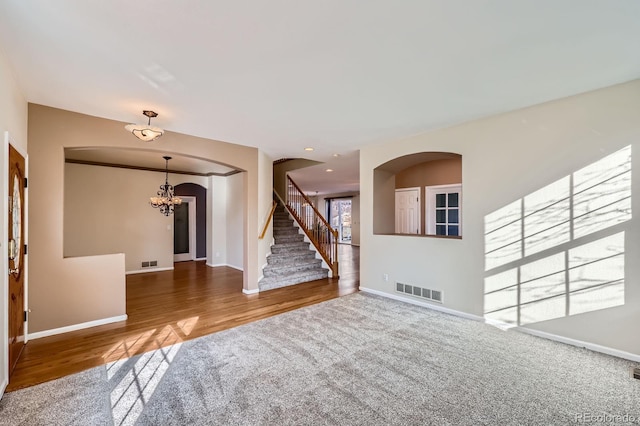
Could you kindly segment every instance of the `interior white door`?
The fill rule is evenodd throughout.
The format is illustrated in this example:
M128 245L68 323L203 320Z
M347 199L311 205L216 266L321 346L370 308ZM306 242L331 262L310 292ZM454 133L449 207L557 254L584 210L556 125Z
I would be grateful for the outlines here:
M181 196L182 203L175 206L174 215L174 262L188 261L195 260L196 256L196 197L187 197Z
M406 189L397 189L395 195L395 233L402 234L420 234L420 188L408 188Z

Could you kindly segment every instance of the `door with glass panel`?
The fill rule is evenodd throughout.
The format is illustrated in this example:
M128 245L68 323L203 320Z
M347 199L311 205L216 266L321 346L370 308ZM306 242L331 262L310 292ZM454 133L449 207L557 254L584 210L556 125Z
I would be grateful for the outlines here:
M7 306L8 310L8 373L12 373L25 345L25 324L27 320L25 306L25 237L24 233L25 179L25 159L13 146L9 144L9 158L8 179L9 199L7 204L8 210L8 266L9 270Z
M351 243L352 217L351 213L352 209L352 202L351 198L344 198L340 199L330 199L329 212L330 225L339 232L339 237L338 242L343 243Z
M450 236L462 236L462 213L461 184L449 185L429 186L424 188L427 195L427 201L426 205L427 213L427 235Z

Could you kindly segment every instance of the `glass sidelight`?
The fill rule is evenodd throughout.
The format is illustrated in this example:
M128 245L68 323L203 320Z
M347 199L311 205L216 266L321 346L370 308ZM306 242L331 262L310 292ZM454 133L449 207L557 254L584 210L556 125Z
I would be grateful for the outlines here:
M174 254L184 254L190 252L190 243L189 239L190 235L189 228L189 207L190 203L187 202L174 206Z
M343 199L331 199L329 211L330 223L333 228L338 230L339 234L339 243L351 243L351 234L352 224L351 219L352 202L351 198L345 198Z

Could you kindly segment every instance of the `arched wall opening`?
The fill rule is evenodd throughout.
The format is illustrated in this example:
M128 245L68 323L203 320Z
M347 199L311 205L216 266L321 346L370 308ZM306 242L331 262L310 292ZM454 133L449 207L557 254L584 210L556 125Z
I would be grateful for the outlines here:
M449 236L458 237L462 235L461 217L462 213L461 195L462 185L462 156L456 153L442 152L421 152L391 159L373 170L373 182L374 186L373 197L373 234L440 236Z
M175 194L177 196L191 196L196 198L196 212L195 216L196 222L196 258L202 259L207 257L207 235L208 231L207 224L207 188L199 184L190 182L186 182L174 186Z
M30 333L86 324L105 323L121 320L126 313L125 280L125 256L119 251L103 254L73 257L65 253L64 235L65 157L65 148L99 147L149 151L161 158L165 155L212 159L221 164L231 165L240 172L241 190L234 195L241 211L239 219L242 229L238 237L242 255L243 289L249 291L256 289L261 265L258 254L262 250L257 239L259 212L265 209L259 206L259 194L263 199L271 198L271 191L259 186L260 167L259 160L260 152L254 148L186 135L167 131L163 137L149 144L142 143L123 129L124 123L39 105L29 104L30 206L28 217L30 232L29 304L32 312L29 323ZM155 194L164 179L163 172L149 178L151 186L141 190L140 204L153 213L151 221L162 220L163 216L148 206L148 197ZM112 185L115 196L104 210L127 218L117 197L126 188L137 185L138 180L124 179L122 185ZM150 235L171 234L165 222L156 227L142 231L140 240L145 241ZM89 203L80 203L75 208L81 214L91 208ZM194 180L190 177L182 181L173 178L172 185ZM213 263L210 249L207 253L207 263ZM202 186L212 181L211 175ZM100 221L94 221L93 226L100 226Z

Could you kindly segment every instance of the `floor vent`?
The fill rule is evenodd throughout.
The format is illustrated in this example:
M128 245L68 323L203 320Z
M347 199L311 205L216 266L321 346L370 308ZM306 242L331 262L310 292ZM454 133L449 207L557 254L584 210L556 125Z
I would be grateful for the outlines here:
M402 283L398 282L396 284L396 292L401 293L407 294L422 298L427 299L431 301L442 303L443 297L442 291L438 290L429 289Z
M635 380L636 379L640 380L640 368L633 368L632 371L632 376Z

